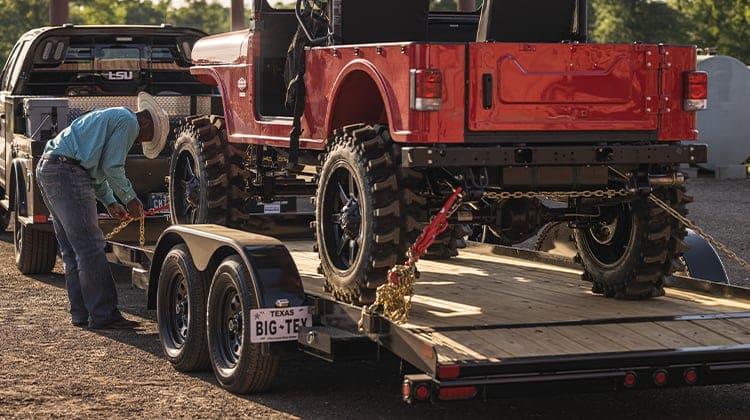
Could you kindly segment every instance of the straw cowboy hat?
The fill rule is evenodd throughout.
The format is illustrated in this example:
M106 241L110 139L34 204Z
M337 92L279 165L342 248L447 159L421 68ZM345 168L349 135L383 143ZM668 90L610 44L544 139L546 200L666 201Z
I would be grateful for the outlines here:
M137 107L139 111L145 110L149 112L153 122L153 136L152 140L141 144L144 155L150 159L155 159L165 147L170 128L169 121L165 111L158 105L154 97L145 92L140 92L138 95Z

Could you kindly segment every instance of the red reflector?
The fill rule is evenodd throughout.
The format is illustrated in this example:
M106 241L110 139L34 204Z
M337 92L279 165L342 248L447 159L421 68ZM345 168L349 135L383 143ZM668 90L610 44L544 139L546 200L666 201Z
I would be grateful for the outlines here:
M668 373L664 370L657 370L654 374L653 376L654 382L657 386L662 386L666 384L667 382L668 377Z
M460 367L457 365L444 365L438 367L437 372L437 376L441 379L454 379L460 377Z
M415 397L419 400L425 400L429 398L431 393L429 387L425 384L418 384L415 390Z
M693 368L690 368L686 369L683 376L686 383L690 385L693 385L697 383L698 377L697 371Z
M33 222L36 223L45 223L49 220L48 219L46 215L34 215L33 218Z
M470 399L475 397L477 393L477 388L474 386L467 386L463 387L450 387L440 388L439 393L439 398L443 400L449 400Z
M625 387L630 388L634 387L637 381L637 374L634 372L627 372L623 380L623 384Z

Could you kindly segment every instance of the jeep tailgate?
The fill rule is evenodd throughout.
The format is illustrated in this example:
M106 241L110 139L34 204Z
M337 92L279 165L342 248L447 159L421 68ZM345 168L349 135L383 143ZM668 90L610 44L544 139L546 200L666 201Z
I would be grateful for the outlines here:
M482 43L469 44L469 105L468 129L475 132L502 131L656 131L658 126L660 52L658 45L632 45Z

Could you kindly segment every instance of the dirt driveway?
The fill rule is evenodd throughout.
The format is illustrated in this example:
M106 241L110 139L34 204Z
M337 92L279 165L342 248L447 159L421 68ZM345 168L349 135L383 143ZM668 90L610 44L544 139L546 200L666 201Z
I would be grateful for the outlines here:
M176 372L162 357L153 311L146 311L143 292L131 288L127 279L120 279L118 285L121 307L128 316L142 321L146 329L136 332L95 332L70 326L61 267L56 267L56 274L29 277L18 274L14 264L11 234L0 233L0 417L153 417L211 417L294 418L570 418L652 418L659 417L702 418L747 418L750 412L750 386L742 385L669 390L657 392L606 393L432 405L408 407L399 400L399 363L391 358L378 362L332 365L299 355L292 356L286 363L271 392L262 395L234 396L215 385L211 372L189 375ZM747 184L739 183L730 188L747 197ZM746 217L750 212L732 206L732 212ZM745 220L739 226L747 233ZM706 189L716 189L712 182Z

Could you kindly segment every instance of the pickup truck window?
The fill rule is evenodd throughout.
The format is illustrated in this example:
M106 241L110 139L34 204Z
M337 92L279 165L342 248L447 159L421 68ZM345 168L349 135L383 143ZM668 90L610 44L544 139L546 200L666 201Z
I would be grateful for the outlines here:
M24 41L25 42L16 45L11 53L10 57L7 62L6 67L4 70L2 84L3 90L10 90L14 81L16 80L21 70L22 66L18 59L19 56L25 56L29 47L30 41Z
M36 56L29 78L19 93L30 95L87 96L130 95L142 90L190 95L211 93L210 88L194 79L187 70L191 64L188 56L193 40L155 37L135 37L128 36L119 38L107 37L69 37L61 39L60 44L64 45L64 53L56 60L43 53Z

